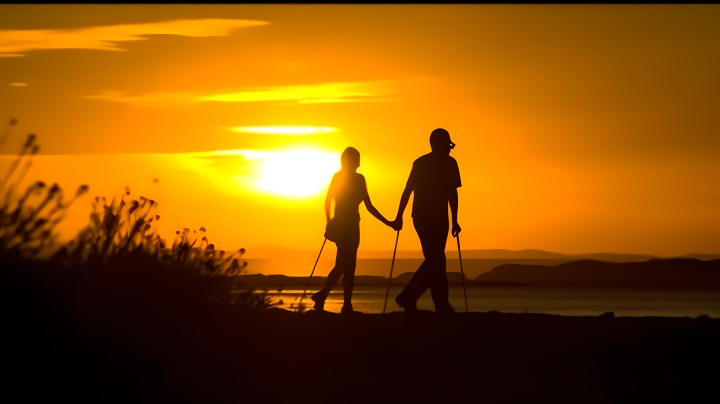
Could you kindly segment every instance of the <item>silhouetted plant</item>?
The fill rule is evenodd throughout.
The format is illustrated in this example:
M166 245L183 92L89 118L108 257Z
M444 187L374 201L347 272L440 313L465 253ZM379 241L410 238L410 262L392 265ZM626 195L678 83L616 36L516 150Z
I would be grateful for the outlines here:
M295 309L298 313L302 313L306 311L307 309L307 307L305 303L301 303L303 302L301 301L298 303L291 303L290 308L291 309ZM297 300L299 298L297 297L293 300Z
M36 182L28 187L20 197L14 199L14 190L19 188L27 172L32 164L32 158L39 150L39 146L35 143L36 135L29 134L17 157L12 163L0 184L0 191L4 195L3 202L0 208L0 256L27 257L33 258L41 256L54 247L57 237L54 233L55 228L62 220L65 212L79 196L85 193L89 188L85 185L80 186L71 200L64 204L64 192L57 184L47 187L45 183L41 181ZM23 159L27 160L23 170L13 178ZM10 133L9 129L7 133L0 141L0 146L6 141ZM11 128L16 125L17 121L13 119L10 123Z
M53 233L56 226L62 221L64 213L77 198L89 190L84 184L66 204L62 190L57 183L48 188L41 180L29 186L21 196L13 197L14 190L19 188L32 163L32 158L39 150L35 135L30 134L2 180L0 189L5 195L4 202L0 207L0 261L22 268L22 260L37 260L48 256L47 268L60 266L69 270L73 268L97 272L104 267L120 270L127 274L145 278L140 281L145 282L151 277L161 283L172 284L174 288L217 302L222 302L248 308L267 308L274 305L265 291L257 294L254 290L236 291L241 285L238 278L248 263L240 261L246 250L242 248L227 256L225 251L216 249L205 236L192 238L189 228L177 231L171 248L158 234L160 218L157 202L142 196L137 200L130 199L130 189L126 187L124 192L108 204L105 197L96 196L93 201L89 225L78 233L77 237L56 249L57 235ZM17 121L13 119L7 132L0 140L0 147L5 143ZM17 172L23 160L27 160L24 170ZM204 234L207 230L202 226L199 231ZM165 285L157 284L159 291Z
M240 284L237 277L243 272L248 263L240 261L246 250L240 249L227 256L225 250L217 250L204 235L192 237L197 231L190 232L190 228L184 228L182 232L177 231L171 248L166 247L166 240L161 239L158 233L158 223L161 218L157 211L158 204L153 200L140 196L139 200L125 200L131 194L128 187L119 197L114 197L109 206L105 197L95 197L89 225L79 233L73 244L58 254L71 262L87 262L102 265L117 261L119 257L131 255L135 257L146 256L143 259L156 265L171 268L175 271L193 274L195 287L208 293L211 301L230 303L250 308L265 308L273 306L266 293L245 292L235 293ZM250 293L254 297L237 297L244 293ZM206 229L201 227L200 232L205 233Z
M108 206L106 197L95 197L90 216L90 224L77 235L72 255L75 260L107 261L117 255L123 255L137 248L151 255L163 258L164 242L157 233L157 222L161 219L157 212L157 202L140 196L141 202L134 200L126 201L125 197L131 194L127 188L125 193L121 194L119 203L116 204L116 196Z
M277 302L273 302L271 298L267 294L267 289L263 290L263 293L256 293L254 288L235 294L231 300L231 304L236 304L249 309L263 309L270 308L283 303Z

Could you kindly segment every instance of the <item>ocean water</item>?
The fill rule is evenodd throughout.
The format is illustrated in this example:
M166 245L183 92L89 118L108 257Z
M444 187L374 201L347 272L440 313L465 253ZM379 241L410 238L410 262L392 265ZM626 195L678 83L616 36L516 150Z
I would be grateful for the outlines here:
M469 311L487 312L492 310L509 313L521 313L525 312L579 316L595 316L608 312L614 312L616 316L640 317L644 316L695 317L705 314L714 318L720 318L720 292L666 291L595 289L563 289L512 287L469 287L466 292ZM353 304L354 310L366 313L382 313L386 291L385 287L356 287L353 294ZM269 296L282 308L291 310L297 306L303 291L290 289L281 291L268 289ZM325 310L339 313L343 303L343 290L339 288L331 292L325 304ZM463 287L450 287L450 304L459 312L464 310ZM386 312L403 311L394 301L404 286L391 286ZM418 301L418 309L435 311L429 290ZM303 302L306 308L311 310L313 303L308 297L317 290L309 288Z

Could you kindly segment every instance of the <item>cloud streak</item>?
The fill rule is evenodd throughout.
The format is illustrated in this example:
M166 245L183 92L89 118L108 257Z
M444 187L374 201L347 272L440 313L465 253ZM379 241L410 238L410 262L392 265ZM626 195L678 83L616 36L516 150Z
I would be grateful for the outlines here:
M83 98L125 103L138 106L153 107L159 107L176 106L200 102L197 97L190 94L176 93L153 93L137 96L125 96L122 92L110 91L105 91L98 95L84 96Z
M148 40L144 35L155 35L159 34L198 37L226 36L236 29L270 24L264 21L227 19L199 19L197 20L179 20L160 22L103 26L74 29L40 30L0 30L0 57L17 57L24 56L28 51L47 49L88 49L110 51L126 51L114 42Z
M234 92L205 95L198 95L183 93L152 93L136 96L126 96L119 92L105 92L99 95L85 96L84 98L128 103L140 106L169 106L205 102L255 102L278 101L294 101L300 104L315 103L360 102L369 102L388 101L389 99L381 97L388 94L400 92L391 86L393 82L379 81L366 81L360 82L323 83L314 85L282 86L255 88Z

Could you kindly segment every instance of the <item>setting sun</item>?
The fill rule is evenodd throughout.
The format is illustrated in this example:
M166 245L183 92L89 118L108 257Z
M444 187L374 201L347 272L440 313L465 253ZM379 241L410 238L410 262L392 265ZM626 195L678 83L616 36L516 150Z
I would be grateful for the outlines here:
M247 158L260 160L257 165L257 177L255 181L255 186L258 191L278 195L293 197L305 197L316 195L329 185L332 175L340 169L340 157L338 153L307 148L260 153L253 155L246 155Z

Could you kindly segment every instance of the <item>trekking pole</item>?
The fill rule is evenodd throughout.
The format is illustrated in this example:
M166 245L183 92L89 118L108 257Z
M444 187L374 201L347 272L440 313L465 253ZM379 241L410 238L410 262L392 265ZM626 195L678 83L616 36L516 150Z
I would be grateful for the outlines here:
M459 260L460 262L461 275L463 290L466 313L468 312L468 307L466 290L465 285L464 275L462 263L461 253L460 242L459 233L456 235L458 247Z
M313 275L318 262L325 244L327 240L327 238L325 238L321 247L321 249L310 276L308 279L308 282L310 281ZM300 306L305 295L308 287L311 285L308 283L300 298L300 302L298 304L298 311L300 310Z
M385 312L387 303L392 276L394 264L399 237L399 234L400 230L397 230L397 233L395 247L392 260L390 274L387 287L384 305L383 308L383 315Z

